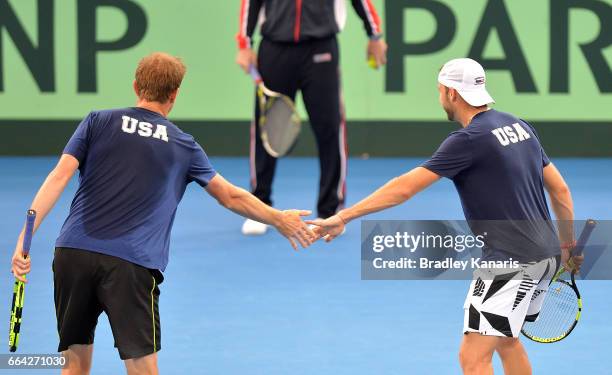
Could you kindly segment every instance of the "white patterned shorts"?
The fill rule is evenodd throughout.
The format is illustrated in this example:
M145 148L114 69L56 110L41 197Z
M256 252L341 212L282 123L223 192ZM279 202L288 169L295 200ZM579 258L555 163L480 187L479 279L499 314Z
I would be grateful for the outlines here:
M473 332L489 336L518 337L525 321L535 321L540 311L550 283L558 269L559 263L558 257L551 257L538 262L520 264L516 270L483 268L476 270L464 306L464 333Z

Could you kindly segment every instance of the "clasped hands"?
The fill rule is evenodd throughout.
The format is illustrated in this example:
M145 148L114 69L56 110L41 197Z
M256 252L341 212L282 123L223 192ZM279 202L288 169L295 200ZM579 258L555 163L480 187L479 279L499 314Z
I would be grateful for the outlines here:
M298 242L304 249L322 237L327 242L331 241L335 238L343 233L346 223L342 217L336 214L326 219L319 219L302 221L302 217L310 215L312 212L305 210L286 210L281 212L281 217L279 221L275 226L280 233L287 238L293 248L296 250L298 249Z

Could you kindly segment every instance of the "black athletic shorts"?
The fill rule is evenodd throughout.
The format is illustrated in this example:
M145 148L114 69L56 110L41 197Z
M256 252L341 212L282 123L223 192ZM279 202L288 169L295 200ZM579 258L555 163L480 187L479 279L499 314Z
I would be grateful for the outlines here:
M72 344L92 344L99 315L104 311L108 317L116 346L122 360L140 357L157 352L161 347L160 322L158 303L160 292L158 286L163 280L160 270L151 270L116 257L84 250L68 248L56 248L53 262L54 282L54 295L58 330L60 341L57 351L65 351Z

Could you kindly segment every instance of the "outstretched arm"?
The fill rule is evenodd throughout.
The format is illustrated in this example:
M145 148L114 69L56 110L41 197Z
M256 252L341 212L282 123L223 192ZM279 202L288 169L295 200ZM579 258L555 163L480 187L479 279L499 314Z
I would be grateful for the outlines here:
M65 154L61 156L57 165L49 174L37 193L31 205L31 209L36 211L37 215L34 227L34 232L38 228L46 216L51 210L61 195L70 180L79 166L78 160L71 155ZM22 229L17 242L12 262L12 273L20 280L25 281L23 275L29 273L30 269L30 258L24 259L21 252L23 242L24 230Z
M267 205L245 190L235 186L218 174L210 180L206 188L207 192L216 199L221 205L242 216L274 226L279 232L289 240L293 248L297 250L296 240L305 248L311 244L315 237L315 235L299 217L310 215L310 211L300 210L292 210L280 211Z
M398 205L406 201L430 185L438 180L440 176L423 167L417 167L401 176L394 178L370 195L351 207L343 210L339 212L335 215L325 220L316 220L307 222L319 226L319 234L326 237L327 242L331 240L341 233L348 222L357 218Z

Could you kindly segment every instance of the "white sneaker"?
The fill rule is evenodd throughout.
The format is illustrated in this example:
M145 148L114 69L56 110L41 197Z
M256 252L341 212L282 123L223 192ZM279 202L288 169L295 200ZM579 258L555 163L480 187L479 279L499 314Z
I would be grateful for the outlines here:
M268 228L268 225L251 219L247 219L243 224L241 230L243 235L262 235L266 233Z

